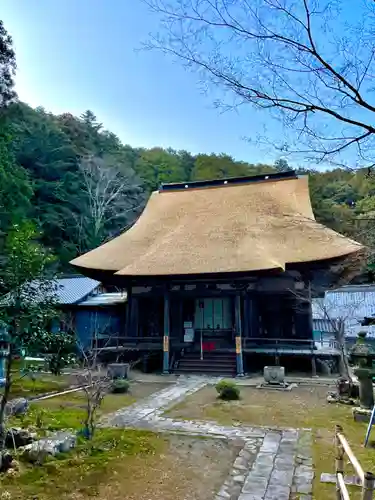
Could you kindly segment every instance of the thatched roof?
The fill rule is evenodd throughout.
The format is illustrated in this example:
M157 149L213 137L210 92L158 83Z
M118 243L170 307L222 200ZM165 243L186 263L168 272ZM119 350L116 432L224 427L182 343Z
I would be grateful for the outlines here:
M202 187L202 185L168 187L152 194L143 213L133 227L111 241L75 259L71 263L84 273L88 270L110 271L123 276L155 276L242 272L277 269L284 270L287 264L310 262L345 256L361 250L361 245L316 222L311 207L307 178L293 175L283 179L276 179L271 176L234 182L228 181Z

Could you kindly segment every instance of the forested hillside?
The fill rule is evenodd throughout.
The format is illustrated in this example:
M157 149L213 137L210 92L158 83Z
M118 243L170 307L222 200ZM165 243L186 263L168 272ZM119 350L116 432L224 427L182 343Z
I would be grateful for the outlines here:
M67 270L70 259L110 238L131 224L141 212L151 191L157 189L161 183L248 175L289 169L286 160L277 160L274 165L263 165L237 161L225 154L203 154L193 155L186 151L159 148L145 149L123 144L117 136L102 127L91 110L77 117L67 112L57 116L42 108L33 109L22 102L14 102L11 95L3 96L0 120L0 229L3 236L11 225L23 220L33 221L41 233L42 242L58 259L60 270ZM375 177L364 171L337 170L320 172L312 169L303 173L310 173L310 188L314 209L318 220L338 231L372 245L375 214Z

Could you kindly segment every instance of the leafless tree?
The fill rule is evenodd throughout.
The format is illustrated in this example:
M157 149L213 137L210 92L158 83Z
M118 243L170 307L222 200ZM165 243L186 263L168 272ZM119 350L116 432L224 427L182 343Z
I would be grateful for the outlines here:
M84 421L84 434L87 439L93 439L98 422L99 412L103 399L111 387L112 381L106 372L103 371L98 361L99 350L92 350L88 351L81 346L79 347L83 357L84 363L83 369L78 372L76 376L78 385L81 387L85 397L86 409Z
M281 141L272 141L272 145L285 153L301 153L304 159L372 168L375 164L374 142L375 134L374 114L375 106L373 78L375 73L375 3L371 0L359 0L354 3L330 0L143 0L160 17L161 29L145 44L147 48L159 49L179 59L189 68L197 69L204 82L225 89L220 104L232 107L250 104L270 112L272 116L281 120L285 134Z
M87 156L80 161L80 169L83 179L83 195L85 202L85 207L76 220L79 239L82 251L92 248L102 243L106 237L112 236L113 230L125 227L130 220L134 219L144 204L144 197L140 181L133 170L129 168L119 168L114 157L103 157Z
M76 375L77 385L81 387L85 397L86 406L86 410L84 422L84 430L85 436L89 439L93 438L99 419L99 411L104 398L111 388L113 381L106 370L102 365L100 361L101 356L106 348L112 345L113 337L110 332L107 335L110 325L110 319L104 324L99 323L96 314L92 325L92 339L90 347L86 347L82 343L78 342L78 347L83 360L83 369L78 371ZM100 339L106 336L104 344L101 346ZM116 363L120 355L118 353L116 359ZM118 336L115 337L118 342Z
M363 300L358 300L344 308L342 307L338 307L330 298L329 294L323 299L318 299L314 301L315 311L314 310L316 316L328 323L331 332L334 338L334 347L338 349L340 354L339 365L339 374L349 380L350 380L350 373L346 343L347 328L356 318L356 310L363 304Z
M364 297L359 297L345 308L337 306L330 293L345 285L350 284L362 271L368 257L368 250L364 249L362 251L352 254L333 263L327 268L312 271L301 277L301 287L297 287L288 291L294 295L296 299L295 307L297 311L306 313L306 304L312 312L313 318L325 320L333 336L333 346L329 345L331 340L322 338L321 348L331 350L331 347L338 349L340 357L339 362L339 369L340 375L349 381L351 380L346 345L346 336L348 332L348 325L353 325L356 321L358 308L364 303Z

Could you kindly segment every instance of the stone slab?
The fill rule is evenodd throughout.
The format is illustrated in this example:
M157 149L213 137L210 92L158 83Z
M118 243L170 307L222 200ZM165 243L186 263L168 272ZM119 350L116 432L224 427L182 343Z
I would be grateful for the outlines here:
M351 486L361 486L361 481L359 477L357 476L349 475L345 475L344 477L344 481L346 485ZM320 478L320 482L325 483L336 484L336 476L335 474L327 473L322 473Z
M253 494L241 493L241 494L238 499L239 500L264 500L264 496L254 495Z
M288 471L280 471L274 468L271 474L269 484L273 486L277 486L277 485L289 487L290 488L292 484L294 471L295 470L291 469Z
M278 485L271 485L267 488L265 496L265 500L289 500L290 492L290 488L286 486Z

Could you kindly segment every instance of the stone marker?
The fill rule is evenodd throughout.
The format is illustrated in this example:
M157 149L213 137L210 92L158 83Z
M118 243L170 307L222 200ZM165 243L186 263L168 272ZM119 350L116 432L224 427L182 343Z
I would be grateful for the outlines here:
M107 371L108 376L113 379L127 379L129 375L130 366L129 363L110 363L112 364L108 364Z
M264 369L264 379L266 383L273 384L283 385L285 381L285 368L280 366L265 366Z

